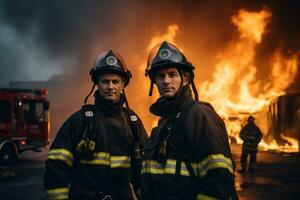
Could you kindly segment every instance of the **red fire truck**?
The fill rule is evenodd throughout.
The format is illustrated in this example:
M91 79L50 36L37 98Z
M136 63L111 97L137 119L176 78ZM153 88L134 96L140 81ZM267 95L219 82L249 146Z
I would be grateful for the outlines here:
M34 90L32 89L16 89L4 88L0 90L0 163L9 163L13 161L17 158L18 154L24 151L29 150L39 151L40 147L45 147L50 142L50 127L49 104L46 98L49 92L45 89Z

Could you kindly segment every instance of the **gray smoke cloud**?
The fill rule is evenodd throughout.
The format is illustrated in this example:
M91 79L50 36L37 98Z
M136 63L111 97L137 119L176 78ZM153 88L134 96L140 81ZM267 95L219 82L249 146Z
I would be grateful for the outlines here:
M74 65L77 59L70 57L61 57L52 55L48 46L44 43L40 37L40 29L36 18L26 24L26 31L20 31L17 27L5 20L3 16L1 16L0 21L0 58L1 62L0 66L0 87L6 87L9 81L43 81L49 79L51 76L64 73L66 66ZM1 5L0 11L3 13L3 8Z

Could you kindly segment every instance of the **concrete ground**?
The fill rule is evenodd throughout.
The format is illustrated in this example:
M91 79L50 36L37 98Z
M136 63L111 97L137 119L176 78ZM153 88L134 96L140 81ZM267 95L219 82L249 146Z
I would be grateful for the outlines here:
M256 171L253 173L239 174L241 173L236 172L236 186L240 199L244 200L273 199L271 200L282 199L300 199L300 153L284 153L274 152L260 151L257 155L257 161ZM232 150L237 166L237 172L240 168L241 145L232 145Z

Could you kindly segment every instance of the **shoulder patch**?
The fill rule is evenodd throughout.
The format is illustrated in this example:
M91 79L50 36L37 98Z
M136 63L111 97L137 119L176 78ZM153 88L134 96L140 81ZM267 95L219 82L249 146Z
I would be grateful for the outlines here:
M131 121L134 122L138 120L137 116L135 115L131 115L130 118Z
M85 114L86 117L91 117L95 114L91 111L86 111Z

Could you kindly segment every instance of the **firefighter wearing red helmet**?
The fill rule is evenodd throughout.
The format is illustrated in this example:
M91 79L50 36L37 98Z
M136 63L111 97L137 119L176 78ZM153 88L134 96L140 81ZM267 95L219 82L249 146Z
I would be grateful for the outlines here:
M255 167L256 163L256 157L258 150L258 145L262 138L262 133L260 129L258 128L254 122L254 117L250 115L248 118L248 123L241 129L239 137L243 140L242 152L241 159L241 168L240 173L245 173L246 172L248 156L250 155L249 173L250 172L254 172Z
M131 109L123 107L126 101L124 89L129 83L131 75L127 69L123 60L116 52L110 50L104 52L98 56L94 65L90 72L91 78L94 84L92 90L86 98L85 103L97 84L98 90L94 93L95 101L93 105L86 104L78 111L69 117L59 130L50 148L46 163L46 171L44 177L44 181L46 193L48 199L69 199L73 200L82 199L88 200L111 199L117 199L132 200L134 195L133 189L138 190L141 164L141 149L147 137L147 135L140 119Z
M198 95L193 81L194 77L193 66L180 51L177 47L167 42L163 42L154 48L149 54L146 74L150 77L151 83L150 96L153 85L155 84L159 92L160 96L155 103L151 105L150 110L151 113L160 117L158 124L152 131L149 142L144 147L144 158L142 167L141 182L141 195L144 200L169 200L218 199L237 199L234 183L234 169L231 152L224 123L214 110L212 106L208 103L197 101Z

